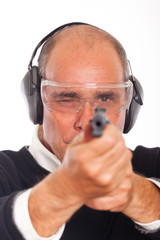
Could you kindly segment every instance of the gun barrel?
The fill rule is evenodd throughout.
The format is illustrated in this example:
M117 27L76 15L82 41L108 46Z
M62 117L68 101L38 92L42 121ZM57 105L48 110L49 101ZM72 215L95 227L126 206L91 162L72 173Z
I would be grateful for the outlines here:
M92 129L92 133L94 137L98 137L102 136L104 128L105 128L106 124L109 124L110 122L106 117L106 109L104 108L95 108L95 111L94 116L91 120L90 122L91 122Z

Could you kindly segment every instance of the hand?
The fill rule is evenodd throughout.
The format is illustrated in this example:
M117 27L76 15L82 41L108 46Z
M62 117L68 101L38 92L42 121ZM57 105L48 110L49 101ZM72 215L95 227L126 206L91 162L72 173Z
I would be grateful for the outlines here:
M132 155L129 149L125 145L122 135L116 127L111 124L106 126L102 137L98 138L93 138L91 134L91 130L89 125L85 130L85 132L78 135L70 145L67 150L62 164L63 171L70 183L69 186L74 199L75 195L85 204L93 208L98 209L118 211L127 205L130 200L131 196L132 182L132 174L131 159Z
M118 207L120 203L123 205L127 195L127 201L129 201L131 191L130 188L125 188L126 184L131 184L132 176L132 169L130 159L131 161L132 154L125 145L122 135L116 127L111 124L105 127L105 129L102 137L98 138L92 138L90 126L87 126L84 132L77 136L67 149L61 166L57 168L54 172L50 174L33 188L29 198L29 211L32 224L39 235L43 237L48 237L52 235L84 204L85 204L96 209L102 209L106 210ZM109 205L109 198L110 200L110 204L115 195L114 206ZM126 193L123 195L123 191ZM106 201L106 196L108 200Z

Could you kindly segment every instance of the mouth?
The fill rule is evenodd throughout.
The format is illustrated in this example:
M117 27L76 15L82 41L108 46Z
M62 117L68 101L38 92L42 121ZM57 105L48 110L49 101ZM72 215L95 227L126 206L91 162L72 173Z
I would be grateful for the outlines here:
M64 143L68 145L68 143L69 145L71 141L65 140L64 139Z
M68 145L71 143L74 138L74 137L70 138L64 138L64 143Z
M78 134L74 134L74 136L65 138L64 136L63 140L66 145L69 145L73 140L80 132L76 133Z

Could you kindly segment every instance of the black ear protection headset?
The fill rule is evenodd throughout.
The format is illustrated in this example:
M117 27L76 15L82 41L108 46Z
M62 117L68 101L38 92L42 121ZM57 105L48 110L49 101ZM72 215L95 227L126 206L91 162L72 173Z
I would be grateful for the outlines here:
M39 48L52 36L61 30L75 25L87 25L91 26L90 24L79 22L73 22L71 23L65 24L57 28L51 32L40 41L33 52L31 59L28 66L28 71L24 77L21 84L22 92L23 94L28 108L29 114L31 121L35 124L42 124L43 120L43 106L41 98L41 89L40 91L41 83L41 77L39 73L39 70L37 66L32 66L32 63L35 56ZM143 90L141 85L137 79L133 76L132 71L131 74L129 78L132 81L133 85L133 94L130 106L129 105L129 109L126 110L126 115L125 124L124 128L123 133L128 133L131 129L133 127L138 115L141 105L143 105Z

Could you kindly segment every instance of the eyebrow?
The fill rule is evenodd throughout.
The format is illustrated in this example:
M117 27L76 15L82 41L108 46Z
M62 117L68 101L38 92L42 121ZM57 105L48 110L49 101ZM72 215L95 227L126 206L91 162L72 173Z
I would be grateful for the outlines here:
M59 92L61 93L56 93L55 96L57 98L67 97L70 98L77 98L80 96L75 92Z
M55 94L54 92L53 97L57 99L62 98L77 98L77 99L82 97L83 99L83 97L76 92L73 91L69 92L64 91L56 93ZM110 98L115 99L119 97L119 94L117 94L113 91L107 91L105 92L96 92L93 97L94 98L105 98L103 97L107 98Z

